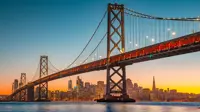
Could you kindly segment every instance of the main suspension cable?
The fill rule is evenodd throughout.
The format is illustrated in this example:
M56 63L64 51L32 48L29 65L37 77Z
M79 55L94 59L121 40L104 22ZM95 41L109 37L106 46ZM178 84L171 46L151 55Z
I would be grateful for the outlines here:
M200 17L185 18L166 18L153 16L145 14L135 11L131 9L126 8L124 9L130 12L124 12L125 14L129 14L130 15L139 17L143 18L154 19L165 20L169 20L184 21L200 21ZM133 13L135 14L132 14Z
M99 28L105 17L107 13L107 11L106 11L103 16L101 20L98 25L93 34L89 40L86 45L80 53L71 64L68 65L67 68L64 69L68 69L68 68L72 66L70 65L73 65L75 63L85 50L93 38Z
M105 34L98 44L95 48L88 56L82 63L82 64L86 62L88 59L96 50L102 42L106 36L107 34L106 32Z

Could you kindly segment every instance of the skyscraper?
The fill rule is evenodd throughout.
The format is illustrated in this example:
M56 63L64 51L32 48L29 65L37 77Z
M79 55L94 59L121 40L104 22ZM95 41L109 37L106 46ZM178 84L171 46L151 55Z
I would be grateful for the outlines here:
M133 85L134 90L138 90L139 88L137 83L134 83L134 87Z
M18 80L16 78L14 81L14 90L17 90L18 88Z
M153 75L153 84L152 91L155 92L156 90L155 79Z
M80 90L81 89L83 88L83 81L79 78L81 77L77 76L76 85L78 93Z
M90 82L85 82L85 88L89 89L90 87Z
M68 83L68 91L72 91L73 87L72 89L72 80L69 80Z
M126 81L127 93L130 97L131 99L133 95L133 93L132 95L133 91L133 84L131 80L132 79L127 78L129 79L126 79Z
M12 92L16 91L14 89L14 81L12 84Z
M97 86L102 87L104 87L104 81L98 81L97 84Z

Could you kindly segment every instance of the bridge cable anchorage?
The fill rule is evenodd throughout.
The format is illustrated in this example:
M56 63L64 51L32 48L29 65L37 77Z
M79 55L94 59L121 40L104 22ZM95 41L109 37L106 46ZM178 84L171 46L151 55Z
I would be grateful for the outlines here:
M86 45L80 53L75 59L72 63L67 66L68 67L63 70L65 70L69 68L69 66L70 68L72 64L73 65L75 63L85 50L91 41L94 37L94 36L98 30L105 17L107 13L107 12L106 10L102 18L94 32L89 40Z
M88 56L82 63L82 64L86 62L87 59L88 61L88 59L96 50L102 42L107 35L107 33L105 33L103 37L99 42L92 52L88 55Z
M168 18L158 17L150 15L149 15L135 11L131 9L127 8L124 9L127 10L123 13L128 14L129 14L133 16L137 16L143 18L153 19L164 20L168 20L183 21L200 21L200 17L196 17L186 18ZM126 12L127 11L129 12Z

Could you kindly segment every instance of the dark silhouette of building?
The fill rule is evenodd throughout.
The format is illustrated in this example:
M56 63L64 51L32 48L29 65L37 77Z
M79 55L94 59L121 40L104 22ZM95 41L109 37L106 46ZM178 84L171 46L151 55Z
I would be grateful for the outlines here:
M18 84L19 86L18 81L16 78L14 81L14 91L18 89Z
M153 84L152 91L155 92L156 90L155 77L153 75Z
M72 91L73 87L72 84L72 80L69 80L68 83L68 91Z
M84 84L82 80L81 80L79 76L77 76L76 84L77 90L77 92L81 91L82 87L83 89Z

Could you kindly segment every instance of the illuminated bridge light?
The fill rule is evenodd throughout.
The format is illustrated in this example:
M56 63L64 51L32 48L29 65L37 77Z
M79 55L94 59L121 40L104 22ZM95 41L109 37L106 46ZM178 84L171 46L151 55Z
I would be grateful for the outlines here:
M176 32L172 32L173 37L175 34L176 36Z
M154 56L151 54L150 53L149 58L152 58Z
M155 39L153 37L151 41L154 43L155 41Z

